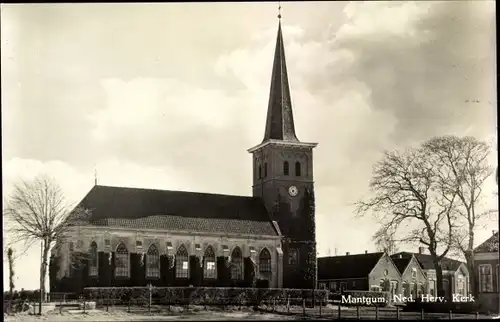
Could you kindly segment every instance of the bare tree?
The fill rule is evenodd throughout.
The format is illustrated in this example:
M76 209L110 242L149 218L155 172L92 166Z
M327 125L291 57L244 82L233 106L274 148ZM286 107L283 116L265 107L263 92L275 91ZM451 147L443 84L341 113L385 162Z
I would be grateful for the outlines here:
M373 239L376 245L378 251L381 251L391 255L397 252L398 250L396 237L395 239L395 232L391 231L388 231L384 229L380 229L374 234Z
M438 187L449 201L453 196L457 197L454 211L457 215L457 222L452 245L465 257L469 272L472 292L477 295L477 282L474 267L474 242L475 230L482 219L488 217L497 210L481 208L485 195L483 186L486 181L494 172L493 167L489 165L488 160L491 150L490 145L486 142L480 141L472 137L443 136L433 138L424 143L423 147L433 158L439 170L435 172L436 178L439 183Z
M80 208L70 209L66 204L64 196L60 187L54 180L44 175L36 177L33 181L22 181L15 185L12 194L7 198L4 210L4 217L6 218L7 232L11 237L11 243L16 243L23 240L27 249L36 242L41 243L40 289L41 297L41 301L44 299L45 291L45 280L47 273L47 267L50 249L56 242L66 238L65 234L73 227L88 219L89 213ZM41 311L41 302L40 303L40 313Z
M451 194L451 202L448 201L442 193L434 188L435 184L434 165L431 158L421 149L408 149L402 152L385 152L383 159L374 165L370 187L373 193L372 197L357 202L356 213L360 216L372 213L381 225L378 235L403 235L400 239L394 238L399 242L416 242L427 247L432 257L437 279L438 296L444 295L441 259L446 256L451 247L454 227L453 209L455 196Z

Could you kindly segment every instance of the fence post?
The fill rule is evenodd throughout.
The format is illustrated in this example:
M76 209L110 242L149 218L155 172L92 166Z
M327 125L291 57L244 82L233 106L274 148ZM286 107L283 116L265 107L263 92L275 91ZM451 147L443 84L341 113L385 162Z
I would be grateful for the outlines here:
M303 316L306 316L305 303L306 301L304 297L302 302L303 312Z
M339 301L338 308L338 319L341 319L341 304Z
M379 308L377 304L375 307L375 320L379 320L378 319Z
M276 299L274 296L273 301L273 307L272 312L276 312Z
M150 282L148 286L149 295L148 308L148 312L151 313L152 296L152 285Z
M86 302L84 297L83 299L83 312L85 315L86 311Z
M424 320L424 309L421 309L421 320Z
M324 300L320 299L319 308L319 316L322 317L322 309L323 301Z
M356 308L357 310L356 309L357 313L356 311L357 317L357 319L360 320L360 308L359 304Z
M131 299L129 296L128 305L128 313L130 313L131 307Z
M287 313L290 313L290 296L288 293L287 298Z
M479 313L477 311L475 314L475 319L478 320Z
M62 299L61 297L60 302L59 313L62 314L62 302L63 304Z
M452 320L452 312L450 309L449 314L449 320Z
M400 310L399 306L396 306L396 316L397 320L399 320L400 314L399 310Z
M106 311L109 312L109 292L106 300Z

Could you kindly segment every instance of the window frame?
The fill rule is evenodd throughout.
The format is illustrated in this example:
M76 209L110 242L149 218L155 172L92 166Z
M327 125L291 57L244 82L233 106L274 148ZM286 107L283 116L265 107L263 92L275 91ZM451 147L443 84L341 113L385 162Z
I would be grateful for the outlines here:
M160 265L160 255L158 247L154 244L151 244L148 249L145 255L146 257L145 266L145 270L146 278L149 279L160 279L161 274L160 272L161 270ZM157 267L154 267L150 266L150 259L154 259Z
M272 273L272 259L270 251L267 248L263 248L259 254L259 263L258 270L259 268L259 273L264 274L268 274Z
M210 244L205 250L203 258L203 278L206 279L217 279L217 272L216 259L215 252L212 246ZM209 269L208 267L208 263L213 263L214 265L213 269ZM207 259L211 259L208 262Z
M175 255L175 278L178 279L189 279L190 277L189 257L189 253L186 248L183 244L179 246L177 251ZM187 262L187 269L184 269L184 263Z
M124 243L119 243L115 250L114 268L115 266L114 273L115 278L126 278L130 277L130 253L128 249ZM125 252L120 253L119 250L122 245ZM123 266L119 267L117 265L119 262L124 264Z

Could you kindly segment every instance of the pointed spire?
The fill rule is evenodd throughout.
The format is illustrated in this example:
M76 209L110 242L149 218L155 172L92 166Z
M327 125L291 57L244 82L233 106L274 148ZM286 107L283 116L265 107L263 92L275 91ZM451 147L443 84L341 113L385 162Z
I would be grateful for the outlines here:
M271 139L287 141L298 142L295 132L289 85L286 64L283 39L281 27L281 6L279 6L279 13L278 15L279 21L273 67L271 81L270 92L264 141Z

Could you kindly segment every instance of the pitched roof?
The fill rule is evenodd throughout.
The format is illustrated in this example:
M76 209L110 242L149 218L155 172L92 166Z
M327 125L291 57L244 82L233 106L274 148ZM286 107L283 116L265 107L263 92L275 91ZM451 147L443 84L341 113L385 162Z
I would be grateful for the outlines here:
M400 252L391 256L395 256L402 255L403 258L411 258L412 255L414 255L420 265L422 269L434 269L434 266L431 254L412 253L408 252ZM442 266L443 270L456 271L463 262L445 257L441 261Z
M263 142L271 139L298 142L295 131L290 91L286 64L283 37L282 34L281 23L279 23L275 51L272 73L266 125Z
M410 256L403 256L399 254L394 254L390 256L396 267L397 267L400 274L403 274L406 268L409 264L411 260L412 257Z
M366 278L371 271L379 261L384 254L383 252L379 252L375 253L359 254L341 256L323 257L318 258L318 279L324 280L325 279L363 278Z
M98 226L179 230L197 232L213 232L262 235L278 235L260 198L251 197L189 192L103 186L94 186L78 205L91 211L90 224Z
M476 247L474 251L475 253L490 252L498 252L499 250L499 232L497 232L494 234L489 238L477 247Z

